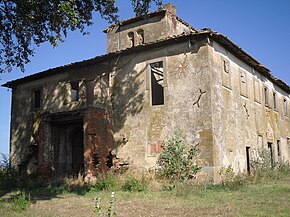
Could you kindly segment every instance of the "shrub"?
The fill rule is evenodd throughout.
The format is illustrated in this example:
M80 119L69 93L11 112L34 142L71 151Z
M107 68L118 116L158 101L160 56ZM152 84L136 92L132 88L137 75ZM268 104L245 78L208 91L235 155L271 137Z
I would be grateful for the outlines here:
M270 150L266 149L267 148L264 148L260 149L256 149L255 151L255 155L251 163L253 170L254 181L258 181L264 179L278 179L282 176L286 174L289 174L290 170L290 168L289 164L285 162L281 159L273 164L272 166L270 154Z
M11 169L10 170L9 161L9 157L2 153L0 153L1 158L0 159L0 189L6 189L6 190L12 187L13 187L13 183L14 175Z
M15 199L13 201L13 206L14 210L21 212L26 210L30 203L30 194L27 195L24 191L21 191L19 195L17 195Z
M221 168L219 171L219 174L221 178L221 183L216 187L220 187L226 189L235 190L241 187L245 184L245 175L241 174L235 174L234 169L233 171L232 165L229 165L229 166L225 168Z
M179 135L176 135L166 141L163 151L160 153L157 164L158 164L159 168L157 169L157 173L160 177L169 179L174 180L182 181L190 179L195 178L196 174L201 168L195 164L194 159L196 155L196 146L192 146L188 150Z
M145 178L141 177L143 178L140 180L132 176L130 176L126 178L124 184L123 183L122 188L123 190L133 192L131 191L139 192L145 190L147 186L147 182L146 182Z
M96 182L94 186L95 189L100 190L112 190L118 188L118 182L117 177L114 176L114 174L110 173L107 174L98 176Z

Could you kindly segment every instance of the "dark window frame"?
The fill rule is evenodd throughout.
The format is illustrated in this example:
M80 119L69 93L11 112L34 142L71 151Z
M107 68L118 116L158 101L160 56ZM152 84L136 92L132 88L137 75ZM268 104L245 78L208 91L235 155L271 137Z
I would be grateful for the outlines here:
M32 91L32 110L38 110L42 109L43 103L42 88L33 88Z
M70 99L71 102L78 102L80 99L80 95L79 97L80 91L80 82L78 81L70 81L70 90L71 94Z
M266 86L264 86L264 98L265 106L268 107L269 107L269 88Z
M277 110L278 109L277 104L277 93L275 92L273 92L273 106L274 110Z
M288 116L288 100L285 98L283 98L283 102L284 112L285 116Z
M164 67L164 62L163 60L159 60L159 61L149 63L150 71L150 81L151 103L152 106L161 106L165 104L164 95L164 85L165 79L164 72L165 74ZM158 65L159 64L162 66L158 68L157 67L154 67L154 65ZM159 69L160 68L162 68L162 71Z

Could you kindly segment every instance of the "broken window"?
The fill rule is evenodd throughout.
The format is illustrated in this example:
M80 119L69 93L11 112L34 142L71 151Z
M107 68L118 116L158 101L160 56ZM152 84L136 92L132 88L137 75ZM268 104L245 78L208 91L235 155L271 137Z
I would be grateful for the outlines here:
M265 106L269 106L269 90L265 85L264 90L264 96L265 98L264 97L265 102Z
M284 98L284 112L287 117L288 114L288 103L286 98Z
M246 73L244 71L240 71L240 94L246 97L247 97L248 93L247 95L247 80Z
M138 31L137 29L137 43L138 45L143 44L144 44L144 30L143 29L139 29Z
M275 92L273 92L273 107L276 111L277 109L277 96Z
M230 64L229 60L227 60L223 59L222 62L222 85L228 88L231 88L231 83L230 68Z
M79 82L77 81L72 81L74 82L70 82L71 88L71 102L75 102L79 100Z
M41 89L35 89L37 90L33 90L32 97L33 105L32 103L33 109L40 109L42 104L42 93Z
M129 47L134 47L134 32L129 32L128 35L129 43Z
M163 63L161 60L160 62L152 63L150 64L151 74L151 89L152 105L163 105L164 103L164 76Z

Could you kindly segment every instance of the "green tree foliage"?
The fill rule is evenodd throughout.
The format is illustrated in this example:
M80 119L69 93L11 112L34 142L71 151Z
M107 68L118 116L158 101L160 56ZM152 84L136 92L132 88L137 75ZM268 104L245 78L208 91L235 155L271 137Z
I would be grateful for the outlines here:
M69 31L80 30L81 33L86 34L85 27L92 25L93 12L98 12L102 18L108 20L110 23L119 21L117 16L118 8L116 7L115 0L27 0L0 0L0 72L10 72L13 67L18 67L24 72L24 65L30 61L30 57L34 54L32 47L35 43L38 47L41 43L48 42L55 47L59 44L58 43L63 41ZM130 0L135 12L137 16L147 13L151 3L161 6L161 0Z
M176 135L171 138L165 143L164 150L160 154L158 160L158 165L159 167L157 173L162 177L167 178L173 180L182 181L194 178L196 174L201 168L195 164L195 160L194 159L196 155L196 146L194 146L187 148L179 135Z

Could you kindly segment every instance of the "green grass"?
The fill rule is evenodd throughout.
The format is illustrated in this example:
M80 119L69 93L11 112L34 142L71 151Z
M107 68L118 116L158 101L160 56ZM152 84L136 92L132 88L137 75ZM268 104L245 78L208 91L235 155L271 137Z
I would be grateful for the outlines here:
M116 212L117 216L184 216L262 216L290 216L290 173L278 179L270 180L265 180L255 184L246 182L237 188L229 188L226 186L216 186L212 185L202 186L196 186L184 183L180 184L170 185L171 187L164 188L160 185L158 188L148 185L148 187L142 191L127 191L114 184L110 186L105 184L106 188L102 190L92 187L88 187L80 194L76 191L70 189L50 186L49 188L31 189L26 193L31 195L31 203L25 211L20 212L13 209L13 203L11 199L17 192L13 191L1 196L0 201L0 210L1 216L41 216L45 217L50 216L97 216L94 212L94 200L97 196L101 198L103 213L109 205L110 197L112 191L116 192L116 200L113 207L113 212ZM110 183L115 183L110 179Z

